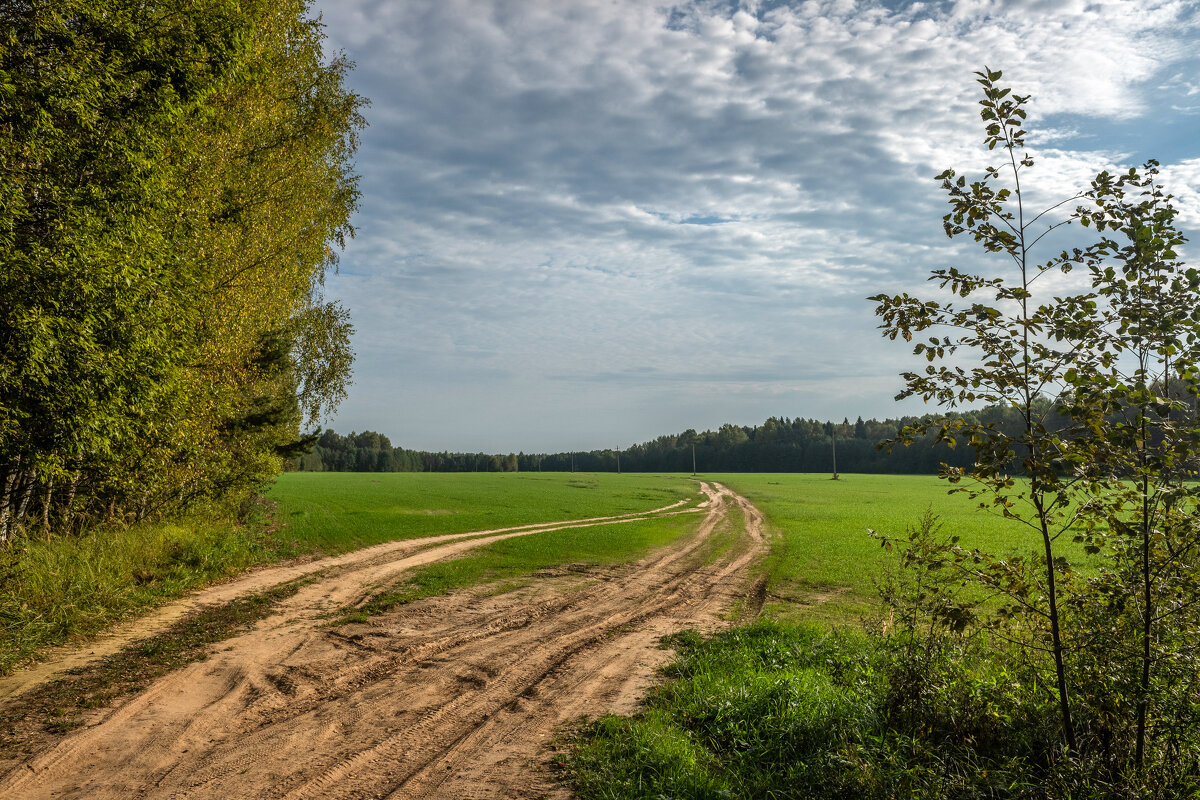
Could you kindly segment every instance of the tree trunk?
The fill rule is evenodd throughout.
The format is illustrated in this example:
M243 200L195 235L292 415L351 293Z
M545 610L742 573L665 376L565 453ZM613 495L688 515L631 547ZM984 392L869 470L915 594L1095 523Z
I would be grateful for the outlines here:
M1150 687L1152 651L1151 647L1154 613L1150 556L1151 540L1149 485L1148 477L1142 476L1142 521L1141 526L1143 611L1142 628L1141 634L1143 647L1138 701L1136 709L1136 730L1135 763L1139 771L1143 769ZM1142 427L1143 453L1147 439L1145 420L1143 416Z
M10 525L14 526L18 524L23 520L36 483L37 475L37 471L33 470L23 476L20 492L20 497L15 514L10 521Z
M75 459L76 465L69 483L67 489L66 495L63 502L63 507L60 519L61 525L69 531L73 521L73 506L81 476L81 470L79 466L79 460Z
M53 495L52 493L54 484L53 477L47 483L46 489L42 499L42 526L45 531L49 533L50 525L50 512Z
M12 502L14 486L18 471L15 464L14 467L4 471L3 476L2 488L0 488L0 547L8 545Z
M1066 679L1066 669L1063 656L1064 650L1060 625L1052 542L1043 520L1043 542L1047 563L1048 603L1051 628L1052 650L1054 659L1059 707L1064 736L1068 749L1073 756L1078 752L1072 718L1069 692Z

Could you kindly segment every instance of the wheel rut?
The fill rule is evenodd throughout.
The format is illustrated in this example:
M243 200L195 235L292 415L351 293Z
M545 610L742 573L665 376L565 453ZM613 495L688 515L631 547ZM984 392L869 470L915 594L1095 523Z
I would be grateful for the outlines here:
M452 539L418 551L399 548L362 557L324 575L251 632L221 644L209 658L174 672L0 778L0 797L46 798L396 798L527 798L568 796L545 768L549 743L564 724L581 717L632 710L666 654L656 646L661 636L686 627L717 629L737 600L746 614L758 611L748 568L766 552L761 516L751 503L720 485L704 483L705 503L695 532L630 566L600 571L567 572L492 598L463 593L420 601L358 623L329 627L319 614L333 605L346 606L373 586L407 568L458 552L461 547L530 531L491 532L484 540ZM739 508L740 520L734 530L730 509Z

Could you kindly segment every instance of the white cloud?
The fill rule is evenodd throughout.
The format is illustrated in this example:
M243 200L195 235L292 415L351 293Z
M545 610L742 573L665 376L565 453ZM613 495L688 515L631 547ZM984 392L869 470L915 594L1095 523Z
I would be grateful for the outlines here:
M1164 167L1160 172L1161 183L1169 193L1174 195L1173 202L1179 210L1178 222L1194 231L1200 229L1200 158L1191 158Z
M754 422L766 413L821 416L888 415L901 349L877 339L867 293L919 284L928 270L963 251L941 235L942 201L931 177L947 165L978 170L998 154L982 151L972 71L987 63L1033 100L1030 120L1039 157L1033 199L1055 197L1130 155L1130 144L1086 135L1096 125L1148 126L1173 103L1186 103L1197 15L1185 2L968 2L913 4L894 11L872 2L696 3L500 0L327 0L322 7L331 42L359 63L352 83L373 101L359 162L365 193L358 237L331 286L354 311L360 354L355 393L334 423L338 428L378 428L411 446L477 449L485 436L500 450L602 445L627 431L661 432L690 426L705 400L737 422ZM858 389L844 397L804 388L833 374L856 377ZM1166 173L1196 185L1196 148L1189 143ZM561 416L546 409L579 405L612 402L619 412ZM1190 210L1196 195L1175 191ZM873 401L863 382L880 387ZM448 403L460 410L445 424Z

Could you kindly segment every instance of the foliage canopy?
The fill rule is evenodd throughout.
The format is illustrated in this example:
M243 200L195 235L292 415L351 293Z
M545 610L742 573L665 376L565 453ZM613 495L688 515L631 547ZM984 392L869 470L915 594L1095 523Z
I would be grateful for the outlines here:
M321 295L323 277L347 237L359 194L351 163L364 100L345 88L346 60L324 58L320 23L309 18L306 0L269 1L6 0L0 7L0 315L0 543L37 516L46 527L79 527L102 519L163 513L202 499L241 497L278 469L303 424L311 425L345 394L352 359L347 312Z

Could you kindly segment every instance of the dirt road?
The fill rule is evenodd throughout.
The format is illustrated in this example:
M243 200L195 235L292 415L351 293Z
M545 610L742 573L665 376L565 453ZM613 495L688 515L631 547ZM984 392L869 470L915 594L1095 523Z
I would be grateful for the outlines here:
M633 565L601 570L558 570L519 590L489 597L470 592L420 601L359 623L330 627L325 612L351 604L373 587L414 566L455 554L480 543L551 528L545 525L387 545L311 566L320 576L249 633L221 643L209 658L167 675L113 709L102 710L81 729L0 777L0 798L529 798L566 796L546 769L548 742L565 721L631 710L666 654L655 646L660 636L680 628L721 626L738 597L756 611L746 569L765 552L760 515L749 502L719 485L702 485L709 500L698 510L661 509L653 513L700 513L696 532ZM292 577L282 571L255 577L252 589ZM728 532L730 507L742 510L736 531ZM643 514L588 522L612 525Z

